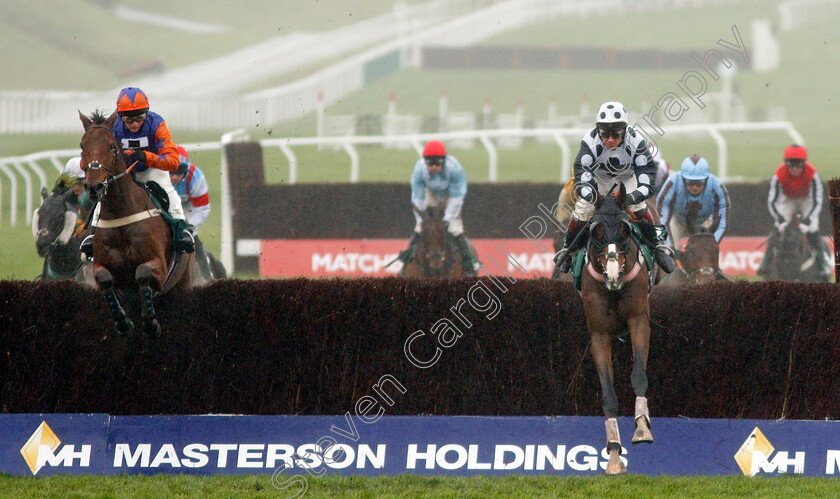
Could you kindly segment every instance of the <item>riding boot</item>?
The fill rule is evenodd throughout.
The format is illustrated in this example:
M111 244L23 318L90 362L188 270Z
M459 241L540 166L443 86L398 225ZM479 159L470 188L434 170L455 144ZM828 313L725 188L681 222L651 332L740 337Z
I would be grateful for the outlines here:
M831 275L832 269L827 253L828 249L819 233L820 232L810 232L805 235L810 247L814 250L816 262L820 270L823 275Z
M462 268L465 274L469 276L477 276L478 271L481 267L481 263L473 256L470 246L464 234L463 233L453 237L462 259Z
M566 273L570 270L573 258L571 253L582 247L582 238L577 237L584 225L584 223L572 216L569 221L563 247L554 257L555 265L559 272Z
M94 228L92 228L90 234L82 241L80 246L80 250L90 262L93 260L94 244Z
M413 259L417 244L420 238L420 234L416 232L413 232L409 240L408 248L400 252L397 258L400 261L405 265Z
M182 253L193 253L195 250L195 240L192 231L192 226L184 220L179 219L175 219L175 250Z
M215 277L212 272L208 255L200 238L196 235L194 239L195 243L195 257L197 266L200 274L206 276L210 279L214 279Z
M771 262L773 259L778 239L778 230L773 230L767 240L766 246L766 250L760 265L757 271L757 275L766 281L768 278L769 270L771 267Z
M664 243L657 234L655 227L655 223L649 209L645 209L634 212L634 215L638 221L638 225L649 245L653 244L657 245L653 249L656 262L666 273L672 273L676 268L676 263L673 257L673 249Z

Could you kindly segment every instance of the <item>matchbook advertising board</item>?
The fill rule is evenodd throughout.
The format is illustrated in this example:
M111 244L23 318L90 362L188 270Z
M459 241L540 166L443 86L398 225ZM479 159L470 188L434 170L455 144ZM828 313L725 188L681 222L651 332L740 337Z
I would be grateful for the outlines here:
M0 473L43 477L58 474L258 474L320 476L325 473L347 475L504 475L511 474L580 476L602 474L607 463L604 418L598 417L361 416L348 413L343 416L110 416L102 414L0 414L0 434L4 443L0 457ZM840 423L831 421L790 421L658 418L651 420L655 443L632 446L633 418L619 418L620 433L625 447L622 456L630 473L653 475L780 475L837 476L840 472Z
M259 256L259 272L262 277L342 277L380 277L398 274L402 264L395 260L400 251L407 247L407 240L381 239L289 239L285 240L239 240L237 252L239 256ZM550 239L477 239L471 240L477 251L480 260L486 265L486 255L499 254L501 248L527 270L525 277L550 277L553 269L553 245ZM763 258L765 238L757 237L725 237L720 244L720 269L729 276L754 276ZM505 272L519 274L510 262Z

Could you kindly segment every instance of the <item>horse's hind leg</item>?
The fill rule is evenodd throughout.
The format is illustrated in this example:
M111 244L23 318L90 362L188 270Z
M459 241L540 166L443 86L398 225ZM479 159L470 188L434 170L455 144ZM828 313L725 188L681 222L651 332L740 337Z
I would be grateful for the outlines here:
M115 323L115 328L117 335L122 336L129 335L133 329L133 323L127 316L123 308L120 304L113 286L113 278L111 274L107 269L100 267L95 271L94 278L97 283L101 288L112 317Z
M137 267L135 277L139 285L139 291L141 315L144 325L144 330L149 337L158 338L161 334L161 328L157 320L153 304L153 293L151 287L151 283L154 276L150 265L146 264L142 264Z

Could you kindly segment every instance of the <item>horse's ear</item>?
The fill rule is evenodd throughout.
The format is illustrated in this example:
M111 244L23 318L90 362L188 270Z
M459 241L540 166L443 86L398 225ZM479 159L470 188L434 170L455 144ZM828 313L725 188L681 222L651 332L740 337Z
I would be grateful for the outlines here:
M42 186L41 193L42 200L45 200L48 196L48 192L46 188L47 187Z
M115 123L118 116L118 115L117 111L114 111L108 118L106 121L106 125L107 124L109 129L113 129Z
M625 187L623 183L619 183L619 188L616 199L618 203L619 207L624 208L625 206L626 195L626 191Z
M80 119L83 124L85 130L86 130L92 125L92 121L80 111L77 110L79 114Z

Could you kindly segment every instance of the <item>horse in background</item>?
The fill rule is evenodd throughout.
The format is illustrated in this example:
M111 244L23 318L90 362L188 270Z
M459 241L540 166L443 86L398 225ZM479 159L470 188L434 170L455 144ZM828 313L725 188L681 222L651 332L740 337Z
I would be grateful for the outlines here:
M420 235L413 258L404 267L402 275L406 277L414 277L427 278L431 277L450 278L458 278L464 276L461 258L453 240L443 219L447 203L442 203L437 206L431 206L422 211L414 207L414 211L421 217L421 230Z
M626 468L620 457L622 446L617 422L618 400L614 387L612 359L612 343L616 336L626 331L630 333L633 355L631 382L635 395L635 431L631 443L653 442L646 396L648 381L646 372L650 335L648 294L649 290L649 269L645 261L630 218L625 205L626 193L622 183L616 196L598 196L595 212L590 222L590 231L581 283L581 294L589 332L592 353L601 386L609 459L606 469L608 475L626 473Z
M713 231L707 227L694 225L692 216L688 216L686 227L689 235L686 245L682 250L675 253L679 262L682 264L681 271L687 283L705 284L721 280L729 281L728 277L722 272L719 265L720 255L719 243L715 240Z
M768 280L778 280L808 282L831 282L831 274L826 275L820 268L817 257L817 252L808 243L807 237L800 228L800 215L795 212L781 233L777 233L778 243L775 248L769 248L764 257L771 258Z
M94 279L105 297L118 335L128 335L135 329L120 301L139 299L139 307L144 330L149 336L158 337L161 332L153 304L154 297L174 289L186 290L192 287L195 264L192 254L180 254L174 251L172 229L152 200L148 191L133 179L125 162L120 145L113 132L113 125L118 117L116 111L107 118L98 111L88 117L79 112L84 129L81 141L82 167L85 172L86 189L92 201L100 206L99 220L94 235Z
M38 254L45 259L39 279L51 281L64 280L75 280L95 287L92 277L92 265L83 261L80 249L81 239L75 236L78 208L74 201L74 192L70 190L49 194L46 188L41 189L42 204L33 214L32 228Z

